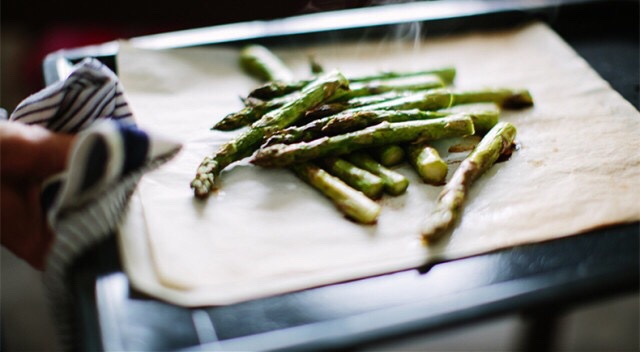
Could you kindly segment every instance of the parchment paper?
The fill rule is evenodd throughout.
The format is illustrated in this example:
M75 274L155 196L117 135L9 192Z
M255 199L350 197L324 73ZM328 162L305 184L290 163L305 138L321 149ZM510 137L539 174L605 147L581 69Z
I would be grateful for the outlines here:
M498 86L529 88L536 102L533 108L517 111L504 111L500 117L517 125L519 150L506 162L497 164L473 185L461 219L449 239L434 247L424 248L417 236L419 223L430 211L441 188L422 184L408 165L397 169L412 181L406 195L381 199L383 209L377 225L362 226L345 219L328 200L285 170L260 169L242 161L222 173L219 191L204 203L194 199L189 184L201 159L237 133L208 130L219 118L242 107L239 98L258 84L237 68L237 50L219 47L162 51L139 50L122 43L118 59L119 73L135 115L143 128L173 135L185 142L185 148L174 160L142 179L119 235L126 270L134 286L153 296L184 306L219 305L416 267L430 261L457 258L503 248L578 234L596 227L640 219L640 118L638 111L608 86L575 52L544 24L534 24L508 31L467 34L415 42L379 41L342 42L281 50L272 48L301 78L308 75L308 55L312 54L327 68L338 68L347 75L385 70L405 70L454 65L458 71L456 86L463 88Z

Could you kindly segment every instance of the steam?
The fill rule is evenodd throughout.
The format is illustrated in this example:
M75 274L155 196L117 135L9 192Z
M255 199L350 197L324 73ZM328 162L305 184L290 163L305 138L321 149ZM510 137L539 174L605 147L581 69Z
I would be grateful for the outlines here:
M422 35L423 35L423 22L411 22L409 23L395 24L391 31L382 38L382 41L398 46L399 48L406 48L406 44L411 44L413 48L413 52L416 52L420 48ZM376 6L382 6L396 4L416 2L413 0L372 0L369 4Z
M363 43L369 43L374 42L379 47L381 52L387 51L389 47L396 48L398 52L404 52L415 57L415 62L419 62L420 58L418 57L421 46L423 35L423 22L408 22L393 25L390 27L385 27L381 32L380 27L361 28L362 34L356 39ZM415 2L415 0L309 0L301 11L304 13L311 13L367 7L383 7L387 5L392 5ZM337 33L332 33L330 40L337 41L341 41L345 39ZM307 56L314 57L314 53L307 53ZM387 68L377 68L383 70Z
M390 39L400 42L412 42L415 50L419 49L421 41L422 35L422 29L423 23L419 22L413 22L409 23L400 24L396 25L394 31L394 37Z

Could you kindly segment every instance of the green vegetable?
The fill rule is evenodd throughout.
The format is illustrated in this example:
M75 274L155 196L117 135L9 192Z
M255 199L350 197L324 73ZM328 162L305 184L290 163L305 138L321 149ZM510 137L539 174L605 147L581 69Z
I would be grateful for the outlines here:
M354 220L360 223L367 224L375 223L380 212L381 208L379 204L373 201L364 194L350 187L338 178L331 175L324 170L310 163L302 163L291 166L291 168L299 178L311 185L332 201L339 210Z
M263 81L283 81L285 82L293 80L293 74L278 57L273 54L270 50L260 45L251 44L244 47L240 53L240 65L248 74Z
M434 75L438 76L444 85L448 85L452 83L456 75L456 70L452 67L445 67L436 69L405 72L399 72L389 71L371 75L347 77L350 82L366 82L386 79L407 77L429 75ZM265 100L272 99L301 89L311 81L309 80L300 80L293 82L268 82L250 92L248 96ZM312 72L321 66L313 61L312 64Z
M327 157L322 160L328 172L336 176L355 189L363 193L370 198L374 199L378 198L382 195L384 183L381 178L364 169L360 168L341 158L337 157Z
M442 191L439 196L434 210L425 220L421 228L421 234L424 241L430 243L437 241L451 228L461 213L463 204L467 196L469 189L474 181L494 164L500 156L509 152L516 135L516 128L508 122L500 122L487 133L476 147L460 165Z
M394 123L385 122L357 131L330 137L325 137L308 142L303 142L291 144L277 144L262 148L256 153L252 161L256 165L268 167L288 166L292 164L330 155L341 155L365 148L415 141L426 141L474 134L474 127L471 118L465 115L455 115L447 117L429 120L410 121Z
M347 156L347 159L355 165L372 173L380 177L384 185L384 191L389 194L394 196L399 195L405 192L409 184L409 182L407 178L401 174L387 168L376 161L366 153L360 152L355 152Z
M398 164L402 162L405 158L405 152L403 148L395 144L391 144L378 147L374 147L368 151L373 155L373 157L377 160L383 165L387 167L393 166Z
M250 155L258 148L270 131L282 129L294 123L309 109L322 103L347 86L348 82L340 73L334 72L322 76L303 89L299 98L265 114L262 118L253 124L250 129L239 136L223 145L220 149L205 158L198 168L195 178L191 183L195 196L199 198L205 198L213 191L216 178L222 170L232 163Z
M440 185L444 183L448 172L448 165L440 156L437 150L427 143L417 143L406 145L407 153L410 163L424 182L429 184Z

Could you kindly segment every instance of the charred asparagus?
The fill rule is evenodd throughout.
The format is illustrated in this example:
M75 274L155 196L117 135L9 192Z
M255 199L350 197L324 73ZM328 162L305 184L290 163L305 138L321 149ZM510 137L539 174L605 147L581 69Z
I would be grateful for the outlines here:
M198 168L195 178L191 183L195 196L199 198L205 198L214 189L215 179L223 169L233 162L241 159L250 155L259 147L269 130L285 128L293 123L304 114L306 110L321 103L349 85L346 79L340 73L334 72L320 77L303 89L299 98L281 107L266 114L259 120L253 124L249 130L225 144L218 150L205 158Z
M418 174L425 183L436 185L440 185L444 183L448 170L448 165L440 156L437 150L427 143L413 143L406 146L409 161Z
M328 157L323 159L323 164L325 165L328 172L334 175L355 189L363 193L368 197L374 199L379 198L381 195L383 190L384 184L382 179L369 171L356 166L348 161L338 157Z
M275 144L259 150L251 162L259 166L270 167L287 166L292 164L330 155L342 155L361 149L384 145L415 141L426 141L474 134L474 127L471 118L465 115L454 115L448 117L429 120L392 123L384 122L377 125L353 132L330 137L325 137L308 142L303 142L292 144Z
M372 173L380 177L384 185L384 191L389 194L394 196L399 195L405 192L409 184L409 182L407 178L401 174L387 168L375 160L367 154L362 152L355 152L347 156L347 159L355 165Z
M424 241L428 243L437 241L447 230L451 228L459 216L470 187L475 180L495 163L499 156L509 151L516 136L516 128L508 122L500 122L487 133L476 147L460 165L442 191L439 196L434 211L425 219L421 229L421 234Z
M327 172L317 166L310 163L302 163L291 166L291 168L299 178L311 185L327 197L333 201L337 208L351 218L360 223L369 224L375 223L379 214L381 209L380 205L373 201L362 193L350 187L339 179L331 175Z

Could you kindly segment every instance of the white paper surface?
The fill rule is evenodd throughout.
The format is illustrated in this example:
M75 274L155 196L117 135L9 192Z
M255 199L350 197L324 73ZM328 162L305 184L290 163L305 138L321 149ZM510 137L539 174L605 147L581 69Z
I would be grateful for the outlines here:
M462 216L451 237L435 247L424 248L417 235L421 219L429 213L441 188L422 184L408 165L397 169L412 181L405 196L382 198L382 213L376 226L362 226L345 219L329 201L285 170L260 169L242 161L225 170L220 179L221 189L204 202L194 199L189 184L201 159L238 133L208 130L217 120L243 106L238 98L258 84L237 68L237 49L211 48L150 51L132 48L123 43L118 58L119 75L138 122L145 128L174 136L185 142L185 148L174 160L143 178L119 235L126 270L134 286L151 295L184 306L220 305L415 267L438 258L457 258L512 246L572 235L600 226L640 219L640 116L635 109L611 88L547 26L536 24L503 32L478 33L407 43L387 41L342 42L274 51L301 77L308 75L308 54L312 54L327 68L338 68L347 75L371 73L381 70L407 70L452 65L457 68L456 86L461 88L508 87L530 89L536 107L518 111L503 111L500 119L512 122L518 129L517 143L521 148L506 162L497 164L473 185Z

